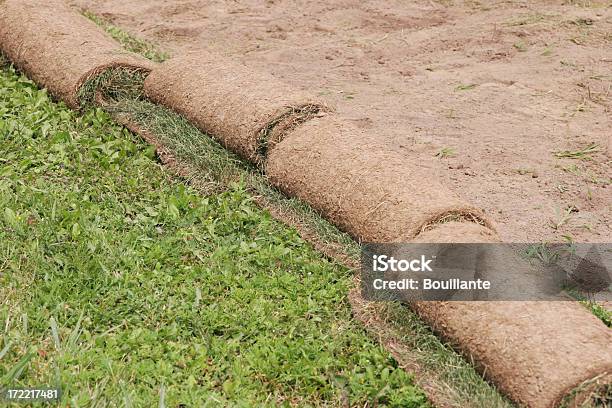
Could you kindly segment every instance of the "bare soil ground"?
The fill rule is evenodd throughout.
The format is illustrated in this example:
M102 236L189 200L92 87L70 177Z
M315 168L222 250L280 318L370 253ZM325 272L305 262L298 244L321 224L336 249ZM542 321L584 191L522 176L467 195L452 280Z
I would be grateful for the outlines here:
M432 170L447 186L486 211L495 222L502 239L509 241L564 240L564 236L582 242L606 242L612 237L612 27L612 3L592 0L539 1L415 0L260 1L154 0L72 0L73 4L95 12L137 36L149 39L175 54L202 47L236 59L255 69L263 69L297 88L309 90L336 107L342 115L378 137L409 160ZM583 151L593 143L598 146L590 151Z

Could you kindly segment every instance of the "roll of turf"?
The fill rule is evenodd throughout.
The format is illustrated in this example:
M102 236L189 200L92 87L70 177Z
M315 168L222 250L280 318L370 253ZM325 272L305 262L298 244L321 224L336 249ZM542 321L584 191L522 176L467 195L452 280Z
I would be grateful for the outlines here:
M19 69L40 85L47 88L53 96L64 101L72 108L79 107L78 91L85 82L110 67L126 67L145 70L151 70L152 64L147 59L126 51L95 24L71 8L63 0L6 0L0 3L0 48L13 63Z
M473 361L478 369L505 394L522 406L537 408L557 407L561 405L576 406L605 406L610 403L612 384L612 331L598 319L577 302L509 301L475 302L414 302L410 305L434 330L464 354L468 360ZM498 242L497 238L484 227L462 223L445 223L424 232L413 241L417 243L480 242Z
M153 101L180 113L204 132L210 134L227 147L253 163L262 164L268 148L281 140L285 134L297 125L329 109L323 104L307 93L298 91L264 73L255 71L220 55L203 52L198 52L171 59L153 70L145 82L145 94Z
M457 220L465 220L479 224L490 225L481 211L469 205L443 187L428 170L404 157L383 147L375 140L356 128L331 115L313 119L298 127L269 151L266 167L266 173L272 183L288 195L300 198L308 203L333 223L360 241L375 242L409 241L423 231L439 223Z

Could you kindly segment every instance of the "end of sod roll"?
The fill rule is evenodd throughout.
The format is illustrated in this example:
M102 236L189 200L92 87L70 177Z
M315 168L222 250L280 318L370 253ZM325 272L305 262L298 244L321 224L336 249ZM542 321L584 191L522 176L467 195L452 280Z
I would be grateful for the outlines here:
M106 70L119 67L148 71L154 66L151 62L140 56L126 51L95 24L71 8L63 0L50 0L42 2L35 0L6 0L0 4L0 48L19 70L21 70L41 86L46 87L52 95L74 109L79 107L79 91L83 84Z

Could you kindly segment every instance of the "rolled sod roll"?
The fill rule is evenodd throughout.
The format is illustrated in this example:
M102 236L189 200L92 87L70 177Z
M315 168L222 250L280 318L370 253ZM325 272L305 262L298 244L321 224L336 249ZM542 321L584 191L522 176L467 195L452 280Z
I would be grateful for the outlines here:
M607 406L601 403L612 386L612 331L597 318L577 302L569 301L544 302L540 301L475 301L471 302L411 302L411 307L439 334L464 354L469 361L473 361L478 369L505 394L522 406L544 408L559 406L562 401L576 407L589 402L595 406ZM464 223L446 223L424 232L411 242L419 243L476 242L500 242L497 238L483 227Z
M163 63L152 72L145 81L145 93L152 101L165 106L181 114L201 130L215 138L228 148L255 164L263 164L268 148L282 139L287 132L297 125L319 114L330 109L306 92L297 91L289 86L262 72L254 71L241 64L219 55L205 52L198 52L171 59Z
M484 225L490 225L480 210L467 204L442 186L428 170L404 157L383 147L373 138L333 115L327 115L309 121L298 127L270 150L266 164L266 173L271 183L287 194L304 200L334 224L360 241L369 242L409 241L422 232L439 223L465 220Z
M86 81L108 68L121 66L149 71L154 65L145 58L126 51L94 23L71 8L63 0L0 0L0 48L13 63L19 69L40 85L47 88L53 96L67 103L71 108L79 107L78 90Z

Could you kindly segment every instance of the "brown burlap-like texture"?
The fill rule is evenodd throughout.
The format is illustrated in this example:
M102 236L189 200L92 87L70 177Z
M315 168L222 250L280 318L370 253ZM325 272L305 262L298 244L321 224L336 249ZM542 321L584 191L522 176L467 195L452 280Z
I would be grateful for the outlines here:
M441 219L457 217L487 223L481 212L444 188L427 169L381 146L373 138L333 115L310 120L290 133L269 152L266 173L272 183L288 195L297 197L307 202L334 224L360 241L378 242L409 241L430 225L434 225Z
M576 401L584 401L611 384L612 366L612 332L598 319L578 303L569 301L545 302L540 301L520 302L512 301L492 302L414 302L410 305L434 330L464 353L498 388L519 404L536 408L555 407L567 395L574 394ZM497 238L483 227L464 223L446 223L423 233L414 242L496 242Z
M64 101L72 108L78 107L78 90L85 81L107 68L115 66L125 66L149 70L153 64L144 58L126 51L95 24L71 8L63 0L7 0L0 3L0 48L17 67L40 85L47 88L53 96Z
M264 161L268 148L282 139L285 134L297 125L329 109L306 92L297 91L267 74L249 69L243 65L216 54L201 51L174 58L162 64L151 73L145 82L145 93L150 99L183 115L200 129L214 137L227 147L253 163L260 164Z

